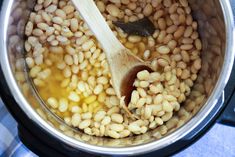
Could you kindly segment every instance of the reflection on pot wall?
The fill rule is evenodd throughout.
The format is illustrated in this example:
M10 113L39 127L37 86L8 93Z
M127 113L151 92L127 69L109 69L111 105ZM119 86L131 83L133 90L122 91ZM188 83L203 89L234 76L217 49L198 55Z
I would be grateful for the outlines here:
M191 0L190 4L193 10L194 18L198 20L200 35L203 44L202 61L202 68L190 95L187 99L183 106L166 124L155 129L143 135L136 136L123 139L115 139L101 138L87 135L74 128L69 127L62 122L57 116L50 111L48 109L44 103L40 98L34 86L32 86L32 80L29 79L24 58L24 28L29 16L31 10L33 10L35 1L29 0L15 0L13 4L11 16L8 22L8 32L9 38L7 44L10 62L17 82L22 91L29 102L41 116L42 118L47 119L49 123L59 130L70 136L74 137L79 140L92 144L104 146L118 146L116 147L124 146L142 144L161 138L164 135L173 131L184 124L195 114L199 111L201 107L210 95L218 79L223 63L225 48L225 44L226 40L225 35L225 27L223 19L223 15L220 6L219 0ZM190 80L187 84L191 84Z

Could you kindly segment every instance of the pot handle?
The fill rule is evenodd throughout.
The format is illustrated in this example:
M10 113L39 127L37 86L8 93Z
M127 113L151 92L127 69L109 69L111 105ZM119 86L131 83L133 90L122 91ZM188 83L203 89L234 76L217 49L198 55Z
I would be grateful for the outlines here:
M217 122L222 124L235 127L235 88L229 90L231 90L231 92L230 97L229 95L226 101L225 99L225 103L226 107L223 112L218 119ZM230 82L234 83L235 81L235 67L234 65L232 77L230 80Z
M235 94L234 92L230 101L222 114L219 118L218 121L219 123L231 126L234 126L235 128Z

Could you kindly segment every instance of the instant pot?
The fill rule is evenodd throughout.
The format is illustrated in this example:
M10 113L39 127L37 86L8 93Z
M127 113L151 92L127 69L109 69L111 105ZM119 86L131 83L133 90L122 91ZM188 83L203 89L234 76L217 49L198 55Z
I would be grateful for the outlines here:
M178 152L188 147L208 131L216 122L235 126L235 67L234 63L235 51L235 23L234 19L235 7L235 0L189 0L193 13L194 18L198 21L200 35L203 44L202 61L202 68L193 89L191 94L188 99L194 100L196 91L200 90L205 96L203 100L192 110L191 115L185 124L177 128L172 129L165 137L157 138L154 133L154 130L150 131L145 134L121 139L115 139L96 137L87 135L80 131L70 127L65 124L45 106L27 73L28 69L24 61L24 42L25 38L24 33L24 29L30 13L34 6L35 0L1 0L0 47L0 92L2 100L18 123L18 130L20 138L27 147L40 156L77 156L81 155L86 156L91 156L91 154L97 156L101 155L120 156L135 155L154 156L167 156ZM21 81L16 81L16 69L21 70L24 77Z

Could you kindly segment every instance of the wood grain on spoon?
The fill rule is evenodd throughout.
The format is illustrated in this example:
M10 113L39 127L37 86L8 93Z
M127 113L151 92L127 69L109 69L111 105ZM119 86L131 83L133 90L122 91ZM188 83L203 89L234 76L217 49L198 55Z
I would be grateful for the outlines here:
M135 79L138 72L145 69L151 71L150 66L145 63L139 58L134 55L127 49L123 46L113 33L104 19L102 15L96 6L93 0L72 0L75 6L78 10L81 15L88 25L90 29L94 34L102 46L106 55L110 68L113 83L113 87L119 99L120 98L125 95L125 103L128 104L130 99L131 93L133 89L133 83ZM131 116L131 113L125 105L124 108Z

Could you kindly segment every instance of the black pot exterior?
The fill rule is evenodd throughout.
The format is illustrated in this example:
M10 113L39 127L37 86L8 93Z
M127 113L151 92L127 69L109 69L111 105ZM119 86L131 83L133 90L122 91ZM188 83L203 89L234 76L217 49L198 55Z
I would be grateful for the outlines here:
M54 137L45 132L43 129L28 118L27 113L23 112L17 103L10 90L5 79L2 71L2 67L0 67L0 77L1 75L0 84L0 96L10 112L18 123L19 136L22 141L27 147L40 156L47 156L51 157L58 156L58 157L69 156L73 157L81 155L82 156L96 156L89 154L85 153L73 148L67 144L63 143ZM224 124L231 125L235 126L235 105L232 103L235 102L235 65L234 67L230 79L224 91L224 96L219 100L224 99L223 105L218 105L219 107L214 109L203 121L200 125L191 132L185 138L178 141L164 148L154 152L143 155L146 156L168 156L176 153L188 147L195 142L209 130L213 125L217 121ZM235 6L235 1L230 0L233 5ZM0 0L0 6L3 1ZM222 103L222 100L217 103ZM235 8L232 9L235 10Z

